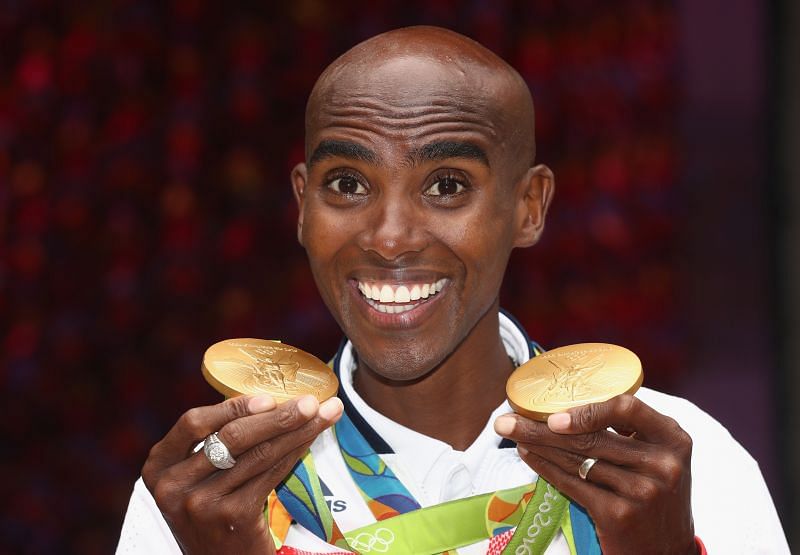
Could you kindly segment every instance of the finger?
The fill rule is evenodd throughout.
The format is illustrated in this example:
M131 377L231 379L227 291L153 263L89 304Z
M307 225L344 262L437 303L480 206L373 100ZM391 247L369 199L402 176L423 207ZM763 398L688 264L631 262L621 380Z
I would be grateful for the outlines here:
M241 455L233 468L214 474L212 487L222 495L241 487L244 483L276 466L285 456L303 445L310 444L323 431L335 423L342 414L342 402L337 398L333 398L320 405L320 414L299 428L275 437L258 444ZM279 482L285 474L279 474Z
M650 488L655 482L648 476L640 474L602 459L598 459L587 473L586 481L599 485L623 497L630 498L638 498L643 490ZM586 461L587 457L557 448L526 444L518 444L519 449L533 453L557 466L567 474L580 477L579 470L581 465Z
M603 459L617 465L638 468L648 459L653 446L647 443L604 430L597 432L575 435L558 434L550 430L547 425L512 413L499 417L495 423L495 429L502 435L519 443L553 447L588 457Z
M568 411L551 415L548 420L548 425L553 432L564 434L580 434L604 430L610 427L634 431L637 433L637 439L657 443L671 443L680 441L685 434L675 420L658 412L632 395L619 395L605 402L595 403L573 408Z
M247 416L230 421L218 430L217 436L235 458L254 446L268 439L296 430L316 416L320 406L316 398L310 395L303 396L283 403L273 410L265 413Z
M165 468L184 460L197 444L210 434L217 431L227 423L238 418L270 411L276 407L275 399L268 395L257 396L242 396L229 399L216 405L193 408L183 414L163 439L153 447L143 469L143 476L156 474Z
M299 441L304 441L304 437L313 437L333 423L341 414L341 401L337 398L329 399L320 407L315 398L308 396L286 402L269 412L241 418L230 422L218 432L217 436L228 449L237 462L232 469L226 469L225 474L233 478L227 485L228 489L233 489L248 479L253 473L262 471L271 462L266 458L272 445L268 440L287 435L299 434ZM191 488L208 477L217 473L218 469L212 465L201 449L200 451L162 471L162 479L180 488ZM252 457L242 460L242 455L257 447L261 454L261 467L246 474Z
M594 521L598 523L598 516L602 515L602 508L616 506L622 499L614 493L592 483L580 479L577 472L573 475L562 470L559 466L535 453L522 449L519 456L535 471L563 494L587 510Z

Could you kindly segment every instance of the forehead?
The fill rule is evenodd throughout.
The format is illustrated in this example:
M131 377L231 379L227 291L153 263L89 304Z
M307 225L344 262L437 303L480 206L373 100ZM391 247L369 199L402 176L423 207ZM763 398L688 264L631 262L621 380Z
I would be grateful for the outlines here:
M502 77L476 64L447 57L436 59L413 57L397 57L379 64L346 64L329 74L316 99L316 106L309 110L306 146L312 151L322 140L343 139L387 147L413 149L423 144L453 138L478 144L487 151L504 142L510 119L502 108L505 83Z

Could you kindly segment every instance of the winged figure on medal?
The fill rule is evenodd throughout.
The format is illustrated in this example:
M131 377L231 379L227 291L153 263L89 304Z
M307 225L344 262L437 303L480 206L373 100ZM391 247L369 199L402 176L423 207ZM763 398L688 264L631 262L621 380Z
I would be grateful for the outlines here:
M230 364L240 368L245 377L241 385L253 392L272 391L278 391L288 395L295 394L297 373L300 368L300 363L294 360L292 352L283 349L264 346L237 348L243 358L220 360L217 364Z
M604 356L600 354L584 353L576 353L570 356L554 357L546 360L553 368L549 374L530 377L519 381L517 385L517 391L530 396L530 402L536 404L543 404L580 401L589 399L602 392L612 385L613 378L609 380L609 376L601 372L606 366L606 361Z

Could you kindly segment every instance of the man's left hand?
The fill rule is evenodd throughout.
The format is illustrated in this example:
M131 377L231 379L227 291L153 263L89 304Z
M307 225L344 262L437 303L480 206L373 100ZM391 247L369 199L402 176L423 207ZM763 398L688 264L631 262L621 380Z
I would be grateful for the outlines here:
M604 402L586 405L550 416L547 425L515 414L501 416L494 425L499 434L517 442L520 457L535 471L564 494L586 509L593 520L603 554L628 553L696 553L691 505L691 438L672 418L662 415L632 395L621 395ZM578 474L579 468L588 456L597 459L584 481Z

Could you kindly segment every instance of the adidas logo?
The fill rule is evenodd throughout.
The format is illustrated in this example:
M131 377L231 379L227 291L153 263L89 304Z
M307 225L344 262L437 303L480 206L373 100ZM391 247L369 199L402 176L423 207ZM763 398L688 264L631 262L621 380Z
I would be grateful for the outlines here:
M320 480L321 489L327 505L329 509L332 513L338 513L347 510L347 501L340 499L336 499L330 490L324 482Z

